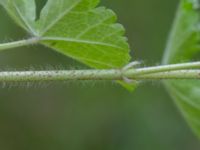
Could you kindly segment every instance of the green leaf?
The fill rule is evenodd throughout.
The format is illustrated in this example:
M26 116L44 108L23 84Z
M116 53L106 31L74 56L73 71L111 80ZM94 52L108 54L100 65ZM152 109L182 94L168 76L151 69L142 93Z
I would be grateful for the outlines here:
M189 61L198 58L196 57L200 51L200 17L199 0L182 0L178 10L175 22L168 43L166 51L164 58L164 64L173 63L177 63L181 61ZM182 113L192 128L197 134L200 138L200 81L179 81L169 81L165 82L167 88L169 92L174 99L176 103L180 109Z
M44 33L50 29L58 22L65 17L65 16L73 11L75 11L79 13L88 11L88 10L93 8L98 4L99 0L55 0L48 0L46 4L41 12L40 16L40 20L38 21L41 34L42 33Z
M125 31L122 25L116 23L116 16L114 12L110 10L103 7L97 7L99 0L48 0L46 4L42 10L41 10L39 19L36 20L36 8L34 0L1 0L0 3L8 12L17 23L33 35L40 38L40 43L55 50L56 51L70 57L87 65L91 67L98 68L120 68L129 63L130 58L129 51L130 49L126 37L123 36Z
M2 5L13 19L19 25L23 28L30 33L34 35L36 34L35 27L34 28L35 24L36 14L35 1L33 0L0 0L0 5Z
M55 49L60 52L80 61L92 67L101 68L114 68L122 66L126 64L129 60L129 48L125 38L121 36L124 34L124 30L122 26L118 24L112 24L115 22L116 18L113 12L104 8L95 8L97 9L92 9L85 12L73 11L67 14L60 20L50 29L42 35L45 40L44 44Z

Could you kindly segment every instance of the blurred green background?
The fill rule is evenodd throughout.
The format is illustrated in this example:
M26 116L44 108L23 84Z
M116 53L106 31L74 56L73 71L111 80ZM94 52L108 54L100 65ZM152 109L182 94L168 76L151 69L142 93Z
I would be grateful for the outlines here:
M2 83L0 90L0 149L5 150L100 150L128 150L132 149L139 150L199 150L200 146L199 142L186 123L180 114L175 105L160 83L150 83L142 84L134 93L130 93L121 87L111 82L59 82L57 83L32 83L14 84L6 85ZM126 27L133 58L138 60L142 60L149 65L156 65L161 61L163 52L169 29L170 29L178 2L173 0L102 0L102 4L114 10L119 15L119 22ZM78 68L86 67L60 54L41 46L31 46L0 52L0 70L24 70L33 69L37 70L46 69L63 69ZM28 35L15 25L2 8L0 8L0 42L6 42L29 37ZM39 3L44 1L38 0Z

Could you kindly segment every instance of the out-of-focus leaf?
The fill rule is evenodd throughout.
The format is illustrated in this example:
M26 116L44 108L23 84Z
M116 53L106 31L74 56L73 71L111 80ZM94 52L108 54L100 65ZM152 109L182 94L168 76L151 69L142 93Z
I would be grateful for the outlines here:
M199 0L182 0L178 10L175 22L168 43L166 51L164 58L164 63L167 64L172 63L176 63L182 61L189 61L193 59L197 56L200 51L200 17ZM180 109L184 116L191 126L200 137L200 81L179 81L169 81L165 82L167 88L172 97L174 98L176 103Z

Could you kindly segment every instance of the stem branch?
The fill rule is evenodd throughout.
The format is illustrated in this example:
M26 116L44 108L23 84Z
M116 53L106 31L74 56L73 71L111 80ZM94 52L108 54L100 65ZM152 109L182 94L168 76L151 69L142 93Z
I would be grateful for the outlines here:
M29 38L31 39L27 39L13 42L5 43L0 44L0 51L1 51L5 50L19 47L26 46L37 43L39 40L39 38Z

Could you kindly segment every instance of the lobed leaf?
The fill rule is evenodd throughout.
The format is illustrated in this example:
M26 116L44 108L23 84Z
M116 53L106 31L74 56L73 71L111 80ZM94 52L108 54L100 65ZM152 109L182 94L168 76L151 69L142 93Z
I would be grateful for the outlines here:
M101 68L114 68L122 66L126 64L129 60L129 47L127 43L125 38L120 35L124 35L124 29L121 25L112 23L115 22L116 18L113 12L104 8L97 8L84 12L73 11L67 14L50 29L45 33L44 33L43 37L45 40L44 44L55 49L60 52L65 54L86 64L92 67Z
M200 9L198 0L182 0L179 7L174 25L168 43L166 51L164 58L164 64L172 63L176 63L182 61L189 61L198 58L194 58L199 55L200 49ZM187 80L183 81L179 81L169 81L165 82L166 87L180 109L186 119L196 133L200 138L200 81L189 81Z

